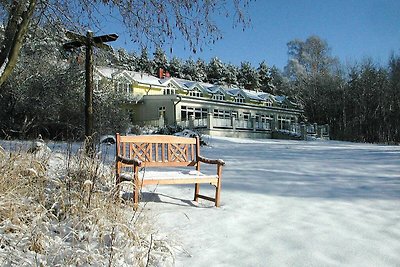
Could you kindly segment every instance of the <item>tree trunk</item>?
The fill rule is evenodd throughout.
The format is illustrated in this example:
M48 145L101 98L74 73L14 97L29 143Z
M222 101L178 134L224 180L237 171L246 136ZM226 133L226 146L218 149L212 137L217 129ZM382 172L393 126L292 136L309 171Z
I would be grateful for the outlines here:
M1 45L0 58L0 87L7 79L11 74L17 62L17 60L20 50L22 47L24 38L26 34L35 9L37 1L35 0L30 0L28 4L25 3L25 1L13 1L12 8L11 8L7 25L5 31L4 39Z
M85 68L86 70L85 75L86 79L85 94L85 129L86 149L86 153L91 156L94 151L93 128L93 33L89 31L87 33L86 56Z

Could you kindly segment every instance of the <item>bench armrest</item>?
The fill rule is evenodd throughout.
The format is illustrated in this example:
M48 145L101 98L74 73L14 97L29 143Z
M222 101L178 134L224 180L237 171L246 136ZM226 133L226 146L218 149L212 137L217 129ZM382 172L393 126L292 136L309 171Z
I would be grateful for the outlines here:
M219 159L210 159L200 156L198 156L198 161L205 163L212 164L217 164L223 166L225 165L225 162L223 160Z
M125 164L131 165L138 166L140 167L142 163L141 161L135 158L132 159L124 157L120 155L117 155L116 160L121 162Z

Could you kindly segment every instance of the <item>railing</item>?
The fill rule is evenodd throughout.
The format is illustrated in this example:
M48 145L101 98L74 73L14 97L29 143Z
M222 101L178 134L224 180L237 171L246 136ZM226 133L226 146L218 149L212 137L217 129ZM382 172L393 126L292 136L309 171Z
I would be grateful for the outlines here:
M202 128L207 127L207 118L203 118L201 119L194 119L192 122L192 126L190 120L178 121L177 120L177 125L181 126L185 128Z
M213 118L212 125L213 123L213 127L218 128L232 128L232 121L231 119L227 119Z
M300 135L304 138L307 136L314 136L320 138L329 138L329 125L323 125L299 123L294 123L280 124L273 121L267 121L261 122L254 119L248 120L237 120L234 118L228 118L226 119L209 117L207 118L196 119L192 118L188 120L181 121L177 121L177 125L181 126L184 128L210 128L208 129L216 128L236 130L261 131L270 131L274 130L281 131L286 131L294 134L296 133ZM154 120L143 121L141 124L156 127L161 127L165 126L160 124L162 120L158 119ZM211 125L207 124L211 123Z
M269 122L256 122L256 129L265 130L271 130L271 123Z
M250 121L239 120L235 120L235 124L236 128L245 129L253 129L253 125L252 121L248 120Z
M159 127L160 125L160 120L158 119L154 119L156 120L149 120L143 121L141 122L141 126L147 125L145 126Z

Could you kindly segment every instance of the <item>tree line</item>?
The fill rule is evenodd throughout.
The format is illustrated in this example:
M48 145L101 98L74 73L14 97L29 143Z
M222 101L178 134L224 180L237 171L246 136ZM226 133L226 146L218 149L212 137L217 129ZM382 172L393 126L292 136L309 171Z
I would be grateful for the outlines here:
M273 87L271 73L271 69L264 60L255 67L249 61L241 62L240 66L221 61L218 57L214 57L208 62L200 58L195 60L191 58L184 60L177 57L173 57L169 60L166 55L165 51L158 46L153 53L149 53L147 48L143 48L137 55L135 52L128 52L124 49L118 49L115 53L111 54L104 51L98 51L97 58L97 65L112 65L123 69L151 74L158 77L159 68L169 72L172 77L185 79L194 81L203 82L230 87L239 87L251 90L258 90L273 93Z
M255 68L248 62L243 62L238 66L213 58L208 62L199 58L195 60L191 58L184 60L174 57L169 60L162 48L156 48L152 54L143 48L138 54L121 49L110 52L102 50L95 51L96 65L105 65L157 75L159 68L167 69L173 77L253 90L259 90L277 95L285 95L301 105L304 110L305 119L320 124L330 124L332 139L371 142L400 143L399 127L400 123L400 57L394 53L383 67L369 59L345 66L332 56L328 44L318 36L312 36L304 40L293 40L287 43L289 59L285 68L281 70L275 66L269 67L264 60ZM35 35L27 41L21 53L20 60L10 78L1 86L0 99L1 111L0 116L2 135L33 136L40 132L50 138L81 138L83 133L83 92L84 82L83 67L78 61L84 51L68 54L61 49L63 38L36 30ZM122 106L123 96L112 90L95 91L96 132L101 134L125 130L129 123L129 114Z
M330 125L331 137L338 140L379 143L400 143L400 56L393 53L390 57L386 65L381 65L368 58L356 63L345 65L341 64L337 58L331 56L328 44L317 36L312 36L304 40L294 40L288 43L288 50L289 60L279 80L272 81L280 90L289 95L303 106L305 114L309 121Z
M120 49L114 56L114 60L101 57L103 63L114 64L126 69L149 73L156 75L159 68L167 69L173 77L233 87L238 87L253 90L259 90L277 95L285 95L299 104L304 110L304 114L307 121L331 125L331 138L339 140L380 143L400 143L400 56L394 53L390 56L386 65L381 65L368 58L361 61L345 65L337 58L331 55L331 49L326 41L317 36L311 36L305 40L295 39L287 43L288 53L289 58L286 66L281 70L275 66L269 67L264 60L256 68L248 62L242 62L239 66L223 62L216 57L207 62L200 58L196 60L191 58L184 60L174 57L169 61L161 47L155 50L151 59L147 49L142 49L141 53L137 54Z

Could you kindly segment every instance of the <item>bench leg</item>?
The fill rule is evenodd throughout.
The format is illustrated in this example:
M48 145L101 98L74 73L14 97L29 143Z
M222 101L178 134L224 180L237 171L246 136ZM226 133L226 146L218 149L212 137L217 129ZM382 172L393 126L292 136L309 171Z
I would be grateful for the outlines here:
M195 185L194 200L194 201L198 202L198 197L200 186L200 184L196 183Z
M220 186L218 186L216 187L215 200L215 206L218 207L220 206Z
M215 197L215 206L218 207L220 206L220 196L221 186L222 166L218 165L217 170L218 180L216 188Z

